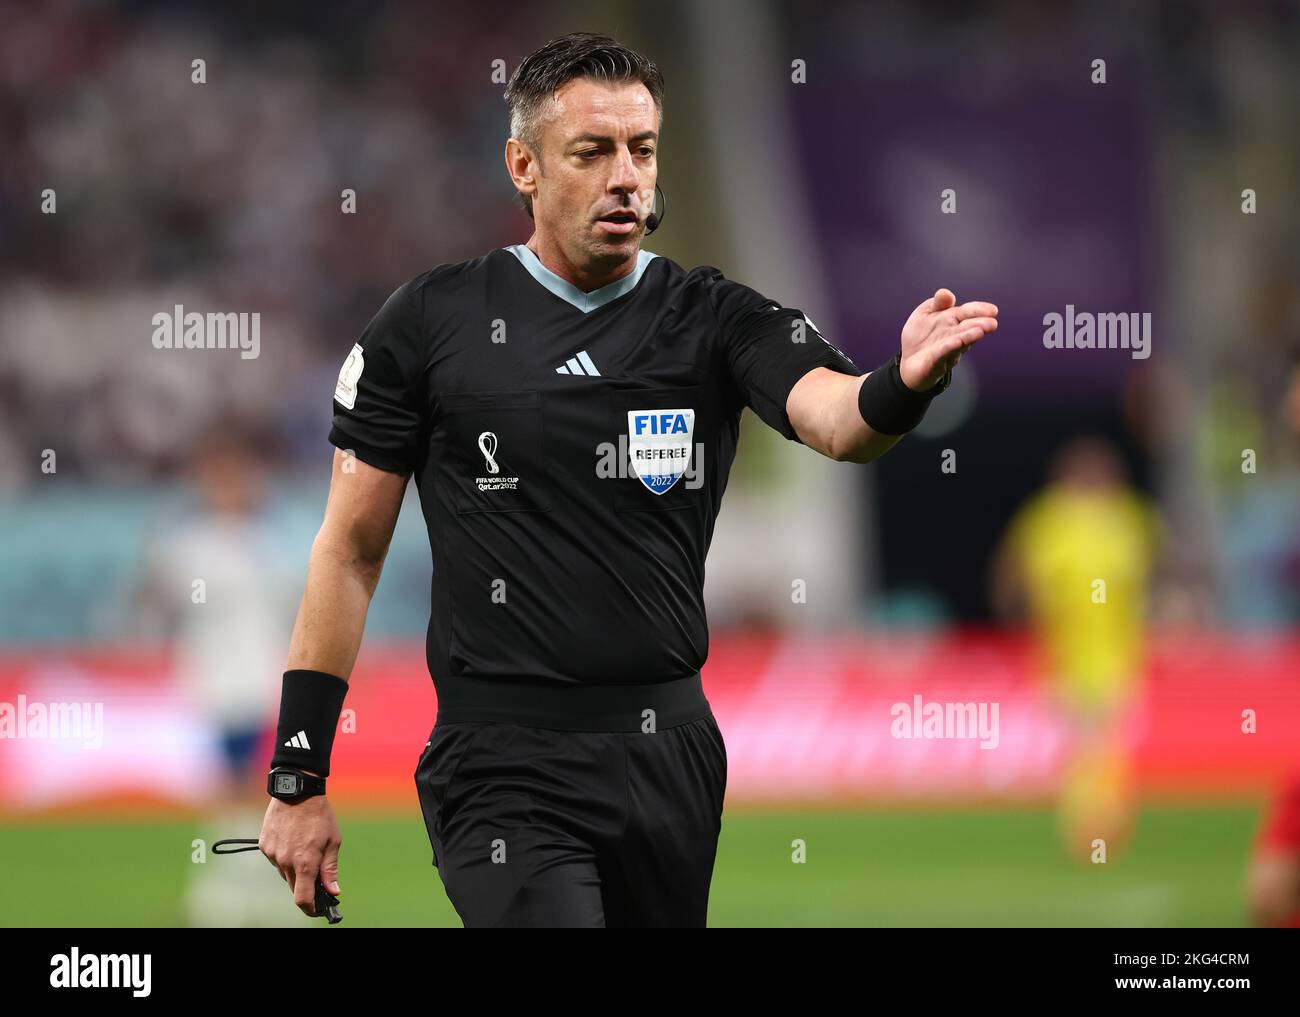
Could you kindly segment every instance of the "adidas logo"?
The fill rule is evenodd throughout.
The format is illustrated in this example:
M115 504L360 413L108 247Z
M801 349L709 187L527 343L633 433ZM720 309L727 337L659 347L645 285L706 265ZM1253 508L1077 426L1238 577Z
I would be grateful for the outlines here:
M303 749L309 749L311 748L305 731L301 731L283 744L287 747L291 747Z
M567 359L566 364L556 368L556 373L566 375L600 376L600 373L585 350L582 350L575 357Z

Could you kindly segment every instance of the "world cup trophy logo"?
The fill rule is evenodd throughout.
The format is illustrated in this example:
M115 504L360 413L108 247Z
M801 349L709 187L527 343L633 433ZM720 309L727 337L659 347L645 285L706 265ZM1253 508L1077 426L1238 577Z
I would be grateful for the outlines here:
M494 457L498 446L498 441L496 436L493 432L485 431L478 436L478 448L484 456L487 472L494 475L499 473L499 467Z

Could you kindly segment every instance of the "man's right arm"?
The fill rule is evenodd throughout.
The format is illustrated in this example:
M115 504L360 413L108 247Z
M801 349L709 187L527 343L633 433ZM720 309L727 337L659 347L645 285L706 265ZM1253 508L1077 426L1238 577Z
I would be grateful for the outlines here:
M347 680L358 654L369 604L377 585L410 474L379 469L342 450L336 448L324 520L312 546L305 587L291 641L287 668L315 670ZM338 863L341 834L328 799L322 795L293 804L271 798L258 842L261 850L289 885L300 910L314 917L315 882L318 875L330 893L339 896Z
M298 768L325 777L343 696L360 648L369 603L377 586L407 484L418 460L429 404L426 375L427 333L423 318L426 273L397 288L369 322L341 366L334 392L329 440L336 448L324 521L313 543L303 595L291 639L277 736L298 730L299 716L317 728L318 737L300 746L295 735L277 748L277 757L298 757ZM338 896L337 871L341 834L326 795L290 802L271 797L258 846L290 885L298 908L313 916L314 884L317 874L328 891Z
M287 668L316 670L348 679L358 654L369 604L377 586L410 475L379 469L338 448L334 454L331 481L323 523L313 543L305 587L291 641Z

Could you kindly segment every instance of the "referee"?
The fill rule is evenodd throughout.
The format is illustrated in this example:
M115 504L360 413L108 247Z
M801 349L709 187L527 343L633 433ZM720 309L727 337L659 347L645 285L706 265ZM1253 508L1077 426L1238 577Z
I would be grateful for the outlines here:
M868 463L917 424L964 351L996 327L997 307L983 301L958 305L946 288L918 305L903 327L900 353L867 376L822 337L807 317L706 266L688 269L640 247L653 228L664 79L654 63L605 36L577 33L554 40L522 61L505 91L511 119L504 161L534 230L529 240L462 263L436 266L398 288L369 323L343 363L334 396L332 483L291 644L260 848L291 886L297 906L313 915L315 879L338 895L339 827L324 792L332 742L363 628L409 477L415 477L434 560L426 656L439 712L414 774L435 865L465 926L704 926L723 805L728 757L699 676L709 648L703 594L705 561L746 405L776 431L837 461Z

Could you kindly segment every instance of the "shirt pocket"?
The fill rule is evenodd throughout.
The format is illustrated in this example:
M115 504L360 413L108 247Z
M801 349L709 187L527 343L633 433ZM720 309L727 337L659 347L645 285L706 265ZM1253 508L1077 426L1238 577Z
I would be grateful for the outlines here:
M670 511L696 508L703 502L705 434L712 425L700 385L614 390L609 396L611 421L621 460L617 476L609 479L613 494L613 505L617 512Z
M457 514L505 512L545 512L551 510L550 475L541 393L534 391L456 393L446 394L440 398L441 423L438 476L447 491Z

